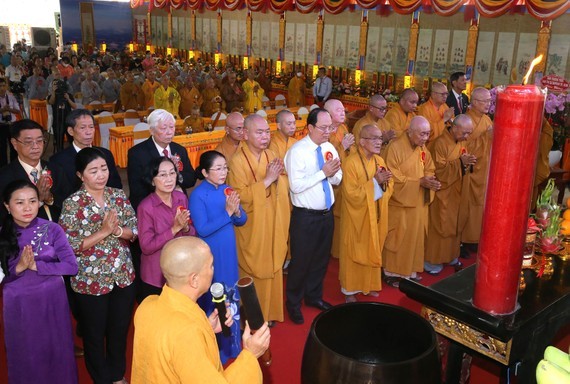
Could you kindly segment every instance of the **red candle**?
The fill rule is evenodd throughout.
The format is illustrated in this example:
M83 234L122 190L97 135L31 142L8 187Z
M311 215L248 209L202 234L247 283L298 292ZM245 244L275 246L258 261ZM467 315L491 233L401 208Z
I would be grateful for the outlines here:
M479 246L474 289L473 305L485 311L494 314L509 314L516 310L517 298L527 222L538 150L538 145L543 116L545 96L540 89L533 85L523 86L514 85L501 89L497 95L497 104L494 122L493 139L481 235Z

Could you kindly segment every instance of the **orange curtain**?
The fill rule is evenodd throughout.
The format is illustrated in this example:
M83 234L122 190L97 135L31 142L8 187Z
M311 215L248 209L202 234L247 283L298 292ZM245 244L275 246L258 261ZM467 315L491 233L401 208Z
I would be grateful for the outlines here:
M432 8L437 15L444 16L449 16L454 14L459 11L459 9L463 6L464 2L463 0L430 0Z
M412 13L422 5L422 0L389 0L389 2L395 12L400 14L404 14L404 15Z
M545 21L551 20L561 15L570 9L570 1L566 0L542 1L544 0L526 0L526 7L529 13L535 17L540 20Z

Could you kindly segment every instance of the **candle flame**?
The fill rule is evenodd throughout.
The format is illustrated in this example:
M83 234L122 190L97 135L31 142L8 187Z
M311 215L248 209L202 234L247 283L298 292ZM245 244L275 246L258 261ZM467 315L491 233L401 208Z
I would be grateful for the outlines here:
M525 85L526 85L531 74L535 66L541 62L543 57L543 55L541 54L533 60L525 76L524 76L522 84Z

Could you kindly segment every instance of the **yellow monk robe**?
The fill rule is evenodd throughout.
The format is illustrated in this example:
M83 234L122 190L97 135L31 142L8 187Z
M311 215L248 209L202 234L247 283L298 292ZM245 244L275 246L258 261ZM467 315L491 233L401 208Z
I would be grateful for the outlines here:
M445 128L445 124L443 116L445 112L449 107L445 103L438 108L436 107L431 98L428 101L418 106L417 111L417 115L425 117L429 121L431 130L430 133L430 137L428 140L428 144L433 141L444 132Z
M201 107L203 101L202 96L198 90L194 87L189 90L186 86L179 91L180 97L179 114L180 118L184 119L186 117L191 115L192 109L194 106Z
M250 351L243 350L234 361L224 370L220 360L216 338L208 319L199 306L185 295L165 285L161 294L148 297L137 309L134 319L135 328L131 384L162 383L176 384L189 383L208 383L261 384L263 380L262 373L256 358Z
M419 147L413 148L407 135L403 135L395 140L387 147L386 158L387 168L392 172L394 183L394 190L388 204L388 231L383 252L383 266L386 271L403 276L409 276L414 272L423 272L424 263L424 244L428 229L428 205L433 200L434 192L420 186L420 178L434 175L435 167L429 152L425 147Z
M155 92L154 97L154 105L155 109L163 109L171 113L176 117L179 113L180 96L177 90L169 86L165 91L164 86L160 86ZM169 99L172 95L173 97L172 103Z
M263 109L262 99L265 94L263 89L257 81L248 79L241 83L246 96L246 99L244 103L244 109L246 114L253 113L255 111ZM258 87L258 91L254 91L254 87Z
M360 138L360 133L363 126L370 125L375 125L383 132L390 130L390 127L385 119L380 119L376 120L376 118L368 111L363 117L356 122L353 128L352 132L355 137L355 142L358 143Z
M295 75L290 81L288 85L288 107L305 106L305 81L301 78Z
M289 137L285 142L285 136L279 132L275 132L271 139L268 149L272 151L277 157L283 160L286 153L293 144L298 140L293 137Z
M132 109L137 110L144 106L146 102L144 93L139 85L132 82L128 83L128 82L121 86L120 91L120 102L124 110Z
M187 127L188 126L192 127L192 133L197 133L206 131L205 130L205 124L203 118L198 116L199 117L194 117L190 116L189 118L185 119L185 123L187 123Z
M340 258L339 250L341 233L340 226L340 219L342 199L342 194L340 185L333 185L333 190L335 198L335 202L333 206L334 224L334 229L333 240L331 250L331 255L335 258ZM356 144L353 144L347 152L342 145L343 136L349 133L346 124L341 124L336 131L330 134L329 141L334 146L338 153L342 165L350 153L356 152Z
M242 142L239 143L237 147L236 147L230 139L227 134L223 138L219 145L215 148L215 151L222 153L225 157L228 164L236 152L243 144Z
M387 232L388 220L388 202L393 191L393 180L388 181L386 190L381 198L376 201L374 199L374 185L373 178L379 166L387 167L384 161L379 155L374 155L368 160L360 150L348 156L343 165L343 180L341 184L343 197L341 211L340 230L343 235L340 246L340 263L339 278L343 289L348 292L362 292L366 294L372 291L380 291L381 285L382 251Z
M533 209L535 208L538 195L538 186L550 177L550 169L548 156L553 144L553 129L546 118L544 118L539 143L539 149L533 186L533 193L531 203Z
M239 270L240 277L247 276L253 277L265 321L283 321L283 284L282 269L287 252L290 216L289 194L288 187L285 181L286 175L281 175L278 180L266 189L263 181L268 163L274 159L275 155L269 150L263 151L258 161L249 149L245 143L233 157L230 163L231 171L228 178L229 184L239 193L241 204L248 216L247 224L235 229L237 242Z
M492 143L492 135L487 129L492 123L491 119L487 116L476 112L471 108L466 114L472 118L474 125L473 133L469 136L465 144L468 153L476 156L477 161L473 168L473 172L469 169L463 178L463 182L461 194L461 203L459 213L459 220L458 224L461 235L461 242L473 244L479 242L482 223L484 203L491 145Z
M435 193L435 197L429 208L429 226L425 257L425 261L434 264L448 263L459 256L460 246L460 241L458 229L458 218L461 195L462 179L462 166L460 158L465 142L456 143L451 133L446 129L429 147L435 166L435 176L441 183L441 189Z
M216 88L212 88L208 89L204 89L201 94L203 101L201 107L201 111L204 117L210 117L219 110L223 110L224 108L223 102L216 102L212 101L215 97L220 96L220 91Z
M144 109L147 109L153 107L155 102L154 99L154 94L157 89L161 86L159 82L156 81L152 83L148 80L145 80L145 81L142 86L142 91L144 95Z
M412 118L416 116L416 113L405 113L401 107L398 103L393 103L391 107L386 114L384 118L390 128L394 130L396 134L396 137L400 137L408 128L410 125Z

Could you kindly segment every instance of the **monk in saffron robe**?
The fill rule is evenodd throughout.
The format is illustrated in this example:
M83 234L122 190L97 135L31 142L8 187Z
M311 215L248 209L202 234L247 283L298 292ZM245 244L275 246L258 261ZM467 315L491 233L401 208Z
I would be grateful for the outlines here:
M161 86L157 88L154 94L154 105L155 109L163 109L169 112L176 117L178 117L179 112L180 96L177 90L173 88L169 85L170 79L164 74L161 78Z
M288 85L288 103L289 107L299 107L305 105L305 93L306 85L301 72L297 72L296 76L291 79Z
M224 105L219 89L215 87L215 81L209 76L205 81L205 86L201 93L202 101L201 110L204 117L211 117L215 113L224 109Z
M400 100L389 109L384 118L391 129L395 130L396 137L400 137L408 128L411 122L412 118L416 116L416 110L419 99L418 95L412 88L407 88L401 93Z
M423 271L424 263L424 241L427 235L428 227L428 205L433 200L434 192L440 189L441 185L434 175L435 167L430 154L425 145L429 137L430 129L429 123L424 117L416 116L412 120L406 134L396 139L388 146L386 154L386 163L388 168L392 173L394 181L394 191L388 204L388 231L383 252L383 264L386 283L393 287L398 287L401 278L406 277L418 280L422 279L416 274Z
M246 141L232 158L230 165L229 184L238 192L242 206L248 217L246 224L236 229L239 271L240 277L249 276L253 278L264 318L269 321L283 321L283 281L282 270L288 247L289 223L291 214L287 184L285 180L283 161L275 156L268 148L270 137L270 130L268 124L261 116L254 114L245 118Z
M387 110L387 103L382 95L377 94L371 97L369 101L369 105L367 113L355 123L352 132L357 142L359 141L361 128L368 124L376 125L382 132L382 137L383 145L386 146L390 140L391 140L395 137L395 133L389 126L387 122L384 118Z
M194 85L192 77L190 75L186 77L184 85L179 91L180 97L181 99L179 107L179 116L183 119L192 114L194 107L200 108L203 102L202 96L199 91Z
M348 156L343 165L344 180L341 184L343 197L340 222L342 237L340 247L340 265L339 276L342 292L345 296L346 302L357 302L356 294L361 292L373 296L378 296L378 292L381 288L381 282L382 250L388 227L388 202L393 190L393 184L391 172L387 168L384 160L379 156L382 146L382 133L379 128L374 125L367 125L362 128L358 151Z
M444 131L429 147L435 166L435 175L441 183L441 189L435 193L435 197L429 208L429 224L424 267L425 271L433 275L439 274L443 268L443 264L447 263L458 271L462 265L458 259L460 252L460 241L458 229L458 217L460 204L462 183L463 176L476 161L476 157L468 153L465 146L465 141L473 131L473 121L466 115L460 115L455 118L452 126Z
M492 131L493 123L487 115L492 97L487 89L479 87L473 90L471 96L472 102L466 114L473 120L474 126L473 132L466 141L466 148L468 153L476 156L477 161L463 178L458 225L463 245L463 255L467 251L475 251L479 241L482 223L485 193L492 140Z
M417 114L426 118L430 123L431 128L430 137L428 141L428 145L444 132L445 124L453 118L454 114L454 109L447 106L446 101L448 93L446 86L442 83L436 82L432 84L432 85L429 99L417 108Z
M241 143L244 139L244 119L240 112L232 112L227 116L225 129L226 135L215 149L217 151L223 154L228 162L229 162L240 146Z
M278 128L274 135L272 137L268 148L279 158L283 160L288 149L298 140L293 137L296 131L296 122L295 115L291 112L284 109L279 112L276 116L276 121Z
M144 95L144 109L150 108L154 106L154 94L156 90L160 87L160 83L156 81L156 75L154 70L149 70L146 75L146 79L141 88Z
M246 113L254 113L259 110L263 109L262 100L265 94L264 90L260 85L255 79L255 74L254 70L250 69L247 73L247 79L242 83L242 87L245 93L245 99L244 108Z
M345 109L343 103L336 99L328 99L323 108L328 111L331 116L333 130L330 135L329 142L334 146L338 153L342 164L349 154L356 151L354 134L349 133L348 128L345 123ZM340 218L342 195L340 185L333 187L335 202L333 206L334 224L334 230L331 254L334 258L339 258L339 249L341 233L340 226Z
M202 240L191 236L171 240L166 244L161 253L160 264L161 270L167 282L164 286L161 294L148 297L137 309L134 320L135 330L133 346L133 358L131 382L135 384L154 383L214 383L259 384L263 382L262 372L257 360L269 347L270 333L266 323L253 336L247 324L242 338L243 349L234 361L224 369L221 362L214 332L221 332L220 321L225 321L226 325L231 325L231 319L220 319L216 310L208 318L196 303L197 299L209 290L213 275L213 257L207 244Z

